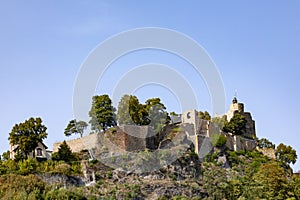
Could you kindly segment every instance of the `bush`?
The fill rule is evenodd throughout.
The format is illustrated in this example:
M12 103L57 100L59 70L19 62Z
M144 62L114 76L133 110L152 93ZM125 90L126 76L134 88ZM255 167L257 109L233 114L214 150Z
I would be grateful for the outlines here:
M19 161L18 165L19 167L19 174L24 175L26 175L31 174L36 172L38 164L40 164L35 160L37 159L29 158L26 160Z
M30 199L42 199L42 195L45 189L45 183L39 178L34 175L22 176L21 175L9 174L10 175L6 175L0 176L0 199L13 199L17 200Z
M69 164L64 163L56 165L54 171L52 172L60 174L67 175L71 173L71 166Z
M81 192L76 191L72 191L61 188L59 189L50 190L50 191L46 193L45 198L45 200L85 200L88 198L85 198Z
M227 140L226 136L222 134L213 134L212 137L212 142L215 147L222 147L226 144Z

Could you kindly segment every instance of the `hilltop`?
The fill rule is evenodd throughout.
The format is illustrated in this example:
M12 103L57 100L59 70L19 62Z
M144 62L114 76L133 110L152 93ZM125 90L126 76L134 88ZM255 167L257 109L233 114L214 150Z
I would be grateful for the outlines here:
M95 97L91 112L91 121L94 132L84 136L82 131L87 124L76 120L71 120L65 130L66 135L79 133L82 137L54 144L51 160L47 155L51 154L41 140L38 140L36 146L32 146L32 151L25 145L29 135L41 135L41 139L46 137L45 127L40 119L31 118L23 123L14 126L10 138L12 142L10 154L5 154L0 164L0 199L7 199L177 199L300 199L300 178L293 174L290 164L296 162L297 154L292 147L282 144L276 146L266 138L258 139L255 130L255 123L250 113L244 111L244 104L240 103L234 98L228 112L224 115L211 118L208 112L189 110L179 114L173 113L169 116L159 98L147 100L145 105L140 104L135 97L129 97L129 104L119 104L117 119L124 124L117 126L113 118L114 112L106 95ZM140 108L131 113L130 119L120 111L124 106ZM105 109L101 108L103 98L107 103ZM18 143L20 137L24 143ZM33 127L31 130L23 127ZM21 136L25 131L26 137Z

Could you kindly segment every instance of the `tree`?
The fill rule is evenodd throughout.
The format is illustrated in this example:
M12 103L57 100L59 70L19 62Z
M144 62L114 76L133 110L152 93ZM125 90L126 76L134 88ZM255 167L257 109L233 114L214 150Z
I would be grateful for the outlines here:
M130 95L124 95L121 99L118 106L117 116L117 120L120 125L134 125L132 124L139 125L146 125L147 123L147 119L148 113L146 110L144 105L140 104L138 99L136 96Z
M262 149L265 148L270 148L275 149L275 144L274 144L267 139L265 138L261 138L263 139L258 140L258 147Z
M119 125L130 125L134 124L133 120L131 119L129 107L129 103L131 96L126 94L127 95L122 96L122 97L118 105L117 113L116 118L118 122Z
M287 179L283 168L275 162L269 162L271 163L266 163L261 165L259 168L257 173L253 176L254 181L258 184L257 188L261 190L257 193L260 195L260 199L286 199L287 197Z
M129 110L130 116L134 123L134 124L139 125L148 125L150 122L148 116L149 118L149 114L147 108L146 110L146 105L144 105L140 104L138 98L135 96L131 96L129 102Z
M148 99L145 103L145 108L148 113L148 119L150 123L149 123L154 129L158 129L163 125L167 124L170 122L170 118L168 113L166 110L166 108L159 98L150 98L152 99Z
M220 166L215 165L211 163L207 163L204 167L203 180L203 187L206 191L208 193L209 197L208 199L232 199L231 197L231 193L232 189L231 188L230 183L227 177L228 176L226 170Z
M170 116L180 116L178 114L173 111L171 113L170 111Z
M210 121L211 119L211 118L210 114L206 111L205 112L199 111L199 115L200 119L202 119Z
M83 133L86 128L87 128L88 124L86 122L82 121L76 121L76 119L74 119L70 121L65 129L64 134L67 136L71 136L73 134L80 134L81 138L83 135Z
M290 163L294 164L296 162L297 158L296 150L294 150L291 146L287 146L282 143L280 143L277 147L275 151L275 155L277 160L287 165L291 164Z
M223 128L224 133L225 132L229 132L235 135L243 135L241 134L245 133L246 127L246 120L244 116L238 113L234 115L229 122L226 122Z
M3 153L1 158L3 158L1 159L5 161L10 159L10 151L9 150L4 152Z
M227 117L228 116L224 115L221 117L215 117L211 119L212 123L216 125L221 129L223 129L224 126L227 121Z
M97 95L93 97L92 102L92 106L89 115L91 118L90 122L92 130L101 131L101 130L106 131L109 127L117 125L116 124L116 122L114 118L114 109L112 105L112 102L108 95L101 95L99 96Z
M24 123L15 124L10 134L9 133L9 138L10 144L15 145L17 145L17 148L20 153L25 155L25 158L28 158L29 153L34 151L33 150L38 146L38 143L43 141L47 136L48 134L46 133L47 127L42 124L42 122L41 118L31 118L27 120L26 119Z
M59 146L58 151L58 152L53 153L52 158L54 160L58 161L62 160L66 162L76 161L77 159L76 157L72 152L70 148L66 142L67 141L63 141L63 143Z

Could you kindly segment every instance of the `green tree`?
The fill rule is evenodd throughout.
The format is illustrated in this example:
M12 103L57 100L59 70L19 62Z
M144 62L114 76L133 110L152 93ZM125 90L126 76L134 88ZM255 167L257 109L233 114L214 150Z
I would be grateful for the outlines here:
M76 156L73 154L70 148L67 144L66 141L62 141L64 142L59 146L58 150L59 151L52 154L52 159L58 161L62 160L66 162L70 162L75 161L77 160Z
M205 112L199 111L199 115L200 119L202 119L210 121L211 119L211 118L210 114L206 111Z
M1 176L0 177L0 199L14 200L35 199L43 199L43 194L46 188L46 186L45 182L41 180L38 176L31 174L27 176L23 176L14 174L9 174Z
M153 127L154 129L158 129L162 126L169 123L170 121L170 117L167 111L166 112L166 108L159 98L150 98L152 99L148 99L145 103L145 108L149 115L148 114L149 125Z
M212 123L216 125L221 129L223 129L223 128L227 121L227 117L228 116L224 115L221 117L215 117L211 119Z
M124 95L121 99L118 106L117 117L117 118L119 125L134 125L132 124L139 125L145 125L147 124L146 119L147 119L148 113L146 110L144 105L140 104L140 103L137 97L132 95Z
M234 115L229 122L226 122L223 128L224 133L225 132L229 132L235 135L241 135L245 132L246 128L246 120L244 116L238 113Z
M15 124L11 131L9 135L9 138L10 144L19 146L17 148L20 153L25 155L25 158L28 158L29 153L34 151L33 150L38 146L38 143L43 141L47 136L48 134L46 133L47 127L42 124L42 122L41 118L31 118L27 120L26 119L24 123Z
M73 134L80 134L80 137L82 137L85 129L87 128L88 124L86 122L82 121L76 121L76 119L74 119L70 121L65 129L64 134L67 136L71 136Z
M299 198L300 200L300 177L298 177L294 176L293 178L292 176L292 180L289 183L289 184L288 188L290 193L290 197L298 200Z
M211 163L207 163L204 167L203 180L203 186L204 188L207 192L209 196L208 200L209 199L232 199L231 196L231 186L229 181L227 177L228 176L226 170L220 166L215 165Z
M117 125L116 124L114 117L114 109L112 105L112 102L108 95L101 95L99 96L97 95L93 97L92 102L92 106L89 115L91 118L90 122L92 130L101 131L101 130L106 131L109 127Z
M131 96L132 95L127 95L122 96L122 97L118 105L117 113L116 118L118 122L119 125L130 125L134 124L133 120L132 120L130 115L129 104Z
M253 179L258 184L257 188L261 190L257 193L259 194L261 199L286 199L287 197L287 184L288 184L286 176L284 170L278 163L274 162L269 162L271 163L266 163L261 165L258 170L258 172L254 175Z
M5 161L10 159L10 151L9 150L4 152L3 153L1 158L3 158L1 159Z
M262 149L263 148L270 148L275 149L275 144L274 144L267 139L265 138L261 138L263 139L258 140L258 147Z
M282 143L280 143L277 147L275 151L275 153L276 159L284 164L289 165L290 163L295 164L297 157L296 150L295 150L290 146L285 145Z
M132 96L130 97L129 106L129 110L130 116L134 123L134 124L139 125L148 125L149 123L148 115L149 116L148 110L147 110L145 105L140 104L138 99L136 96Z
M170 111L170 116L180 116L178 114L173 111L171 113Z

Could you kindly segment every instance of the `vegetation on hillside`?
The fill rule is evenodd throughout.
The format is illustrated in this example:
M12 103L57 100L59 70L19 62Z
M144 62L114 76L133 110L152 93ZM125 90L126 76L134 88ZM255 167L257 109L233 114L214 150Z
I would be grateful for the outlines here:
M204 160L200 160L192 145L178 141L168 148L163 148L158 151L147 150L123 155L111 154L102 148L97 149L100 154L115 155L109 157L111 163L117 163L120 168L114 169L104 165L100 159L91 161L87 150L80 153L73 153L65 140L59 147L58 151L52 154L52 160L40 162L29 154L47 137L46 127L40 118L31 118L23 122L15 125L9 135L9 142L15 146L16 155L15 159L11 160L9 151L3 153L0 162L0 199L39 199L43 200L66 199L142 199L146 198L153 199L226 199L231 200L254 199L283 199L296 200L300 199L300 177L294 176L290 165L297 161L297 152L290 146L281 143L276 147L272 142L265 138L257 140L258 148L262 150L266 149L271 150L274 154L273 158L265 156L259 151L255 149L251 151L229 151L226 146L227 139L225 135L213 134L211 140L213 148L210 154L206 155ZM117 114L108 95L94 96L90 112L92 130L98 132L107 131L104 135L117 136L116 123L130 125L148 125L161 134L163 127L171 121L165 106L159 98L150 98L142 105L136 96L124 95L119 104ZM228 123L226 116L212 118L207 111L203 112L199 111L199 115L201 119L209 120L216 124L225 131L237 135L242 135L246 127L245 117L236 113ZM81 137L88 123L74 119L68 123L63 133L67 136L78 133ZM93 185L87 186L68 182L69 179L83 180L83 168L93 171L95 180ZM169 127L171 133L162 133L166 140L184 134L184 129L174 126ZM160 168L152 171L156 162ZM142 169L146 172L137 173ZM173 111L172 115L177 115Z

